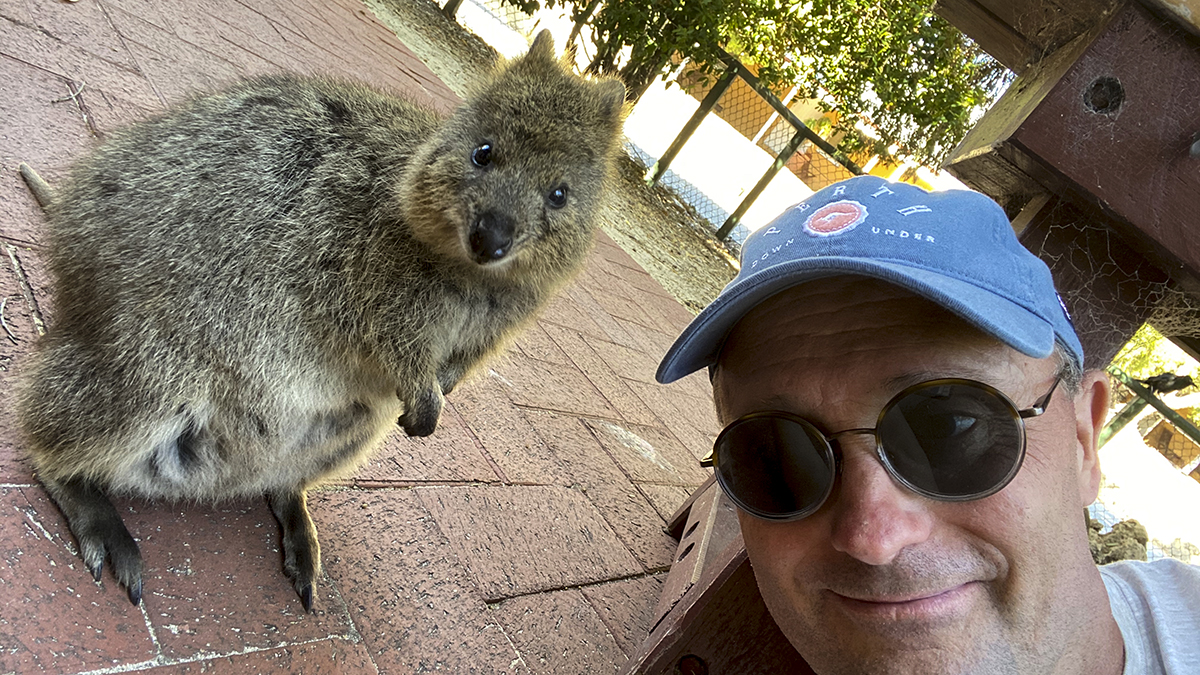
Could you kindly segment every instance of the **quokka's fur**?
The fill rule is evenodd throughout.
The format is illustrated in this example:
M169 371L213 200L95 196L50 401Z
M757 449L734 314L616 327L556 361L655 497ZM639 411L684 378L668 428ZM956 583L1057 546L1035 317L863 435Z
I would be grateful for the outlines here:
M309 485L353 467L397 421L412 436L433 432L446 394L536 311L577 270L594 237L594 219L621 136L625 89L614 80L587 82L554 58L551 37L543 31L526 55L503 67L448 118L364 86L330 79L272 76L250 80L119 132L75 168L65 186L52 194L28 167L21 168L50 215L49 264L55 283L55 320L29 366L20 398L20 418L40 479L66 516L88 568L98 580L106 557L134 603L140 602L142 564L138 548L105 493L116 492L171 499L206 500L265 494L282 527L285 569L309 610L320 551L304 498Z

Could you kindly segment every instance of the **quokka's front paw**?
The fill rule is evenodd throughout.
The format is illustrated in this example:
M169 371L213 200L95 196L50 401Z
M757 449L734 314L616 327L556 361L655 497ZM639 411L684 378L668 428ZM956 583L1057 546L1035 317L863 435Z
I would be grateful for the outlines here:
M407 408L397 421L409 437L423 437L431 435L435 431L444 403L444 398L440 389L436 385L417 393L411 406Z

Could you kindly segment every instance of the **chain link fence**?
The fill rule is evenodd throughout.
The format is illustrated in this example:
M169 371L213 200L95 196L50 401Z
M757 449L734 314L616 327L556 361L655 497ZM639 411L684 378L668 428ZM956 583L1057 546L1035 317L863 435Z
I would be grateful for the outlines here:
M1147 388L1144 380L1136 380L1114 366L1109 370L1114 388L1111 400L1116 412L1111 415L1100 438L1100 466L1103 476L1097 501L1088 511L1097 524L1111 530L1114 540L1124 539L1138 531L1148 561L1168 556L1187 562L1200 562L1200 528L1191 516L1200 507L1200 430L1188 418L1200 398L1191 385L1167 394ZM1117 546L1128 548L1130 542L1116 542Z
M537 21L535 13L538 8L538 4L519 5L510 3L503 0L450 0L443 5L443 12L451 18L461 20L460 12L466 5L468 13L472 8L488 14L494 19L506 25L519 33L528 34L533 30Z
M1172 424L1158 415L1151 415L1144 420L1152 424L1149 430L1143 434L1143 440L1150 447L1155 449L1174 466L1194 479L1200 481L1200 469L1197 465L1197 460L1200 456L1200 447Z
M762 84L749 68L726 54L723 72L715 80L696 69L682 68L676 82L700 102L690 120L684 125L669 148L652 162L646 153L638 155L648 167L647 180L668 186L717 229L717 239L729 237L740 244L751 231L748 225L761 226L776 213L823 187L860 173L859 167L837 151L798 117L795 111ZM674 170L673 165L702 125L714 126L715 119L722 128L707 134L701 143L710 143L713 137L726 137L730 141L720 150L727 155L711 157L712 170L702 187L687 179L686 172ZM769 200L773 208L748 222L746 217L766 191L774 189L781 197Z
M529 46L526 38L536 33L541 27L541 19L537 13L538 5L534 3L519 5L499 0L447 0L442 7L443 13L477 35L502 54L511 58L521 53Z

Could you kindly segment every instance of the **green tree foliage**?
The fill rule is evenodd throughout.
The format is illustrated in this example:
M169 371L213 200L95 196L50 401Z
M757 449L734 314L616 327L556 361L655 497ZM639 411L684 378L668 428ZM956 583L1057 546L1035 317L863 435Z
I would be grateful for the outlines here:
M1195 364L1186 354L1147 323L1143 325L1123 347L1113 359L1111 365L1123 371L1131 377L1138 379L1144 379L1161 373L1168 372L1180 375L1191 375L1200 382L1200 371L1195 370Z
M710 72L720 68L722 48L756 68L762 82L781 92L798 83L801 95L840 113L838 131L848 132L840 149L849 153L867 149L880 154L891 145L929 166L936 166L967 132L974 112L989 103L1011 74L952 26L931 12L932 0L624 0L601 3L597 0L544 0L547 6L569 6L577 24L590 23L597 51L588 70L620 77L636 99L656 77L664 77L673 70L672 56L678 54ZM864 117L882 138L870 142L851 129ZM530 5L530 0L508 0L511 4Z

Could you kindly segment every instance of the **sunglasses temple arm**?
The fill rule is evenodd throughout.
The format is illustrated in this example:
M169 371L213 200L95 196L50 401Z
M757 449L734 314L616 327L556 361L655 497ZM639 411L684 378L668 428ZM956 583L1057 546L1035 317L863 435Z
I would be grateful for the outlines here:
M1056 378L1050 389L1045 395L1035 402L1033 406L1023 410L1019 410L1018 414L1020 418L1025 419L1038 416L1044 413L1061 379L1062 378Z
M700 466L706 468L714 466L714 451L710 450L708 454L704 457L699 460Z

